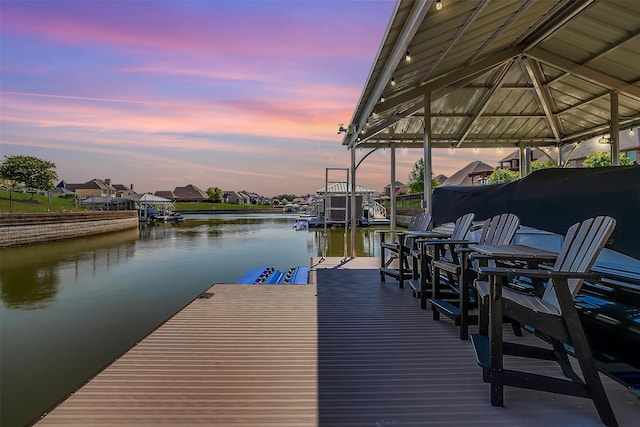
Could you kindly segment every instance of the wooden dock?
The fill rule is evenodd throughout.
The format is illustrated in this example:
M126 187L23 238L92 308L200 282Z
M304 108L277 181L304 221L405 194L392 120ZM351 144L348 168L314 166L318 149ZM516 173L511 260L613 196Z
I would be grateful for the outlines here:
M399 289L395 281L380 282L377 258L358 258L346 261L334 258L325 260L312 259L312 285L213 285L204 297L196 299L38 422L38 426L267 426L388 427L449 425L454 426L600 426L597 414L590 400L520 389L506 388L504 409L489 405L489 385L482 382L471 344L458 339L458 331L448 320L432 321L430 311L423 311L408 289ZM618 382L602 377L620 426L633 426L640 417L640 401ZM534 367L547 373L551 366L541 361Z

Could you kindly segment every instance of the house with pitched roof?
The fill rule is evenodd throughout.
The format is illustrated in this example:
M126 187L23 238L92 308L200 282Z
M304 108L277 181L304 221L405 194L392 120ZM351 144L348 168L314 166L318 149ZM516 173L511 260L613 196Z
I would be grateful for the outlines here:
M173 191L167 190L159 190L154 193L155 196L161 197L169 200L174 201L176 200L176 197Z
M408 192L408 188L406 184L402 183L403 182L396 181L395 184L396 195L405 194ZM389 184L384 187L383 192L383 196L391 197L391 185Z
M210 199L207 194L196 186L191 184L184 187L175 187L173 193L175 196L175 201L180 202L204 202Z
M64 180L59 183L56 187L65 189L73 192L84 198L91 197L117 197L117 191L111 183L111 179L107 179L103 180L99 179L94 179L83 183L68 183Z
M494 170L494 168L487 164L481 161L474 161L455 173L441 184L442 186L457 185L466 186L486 184L488 178Z
M223 191L223 201L224 203L235 204L243 204L245 199L241 197L237 192L233 191Z
M122 184L113 184L113 187L116 191L116 196L118 197L122 197L129 196L135 194L133 183L128 187Z

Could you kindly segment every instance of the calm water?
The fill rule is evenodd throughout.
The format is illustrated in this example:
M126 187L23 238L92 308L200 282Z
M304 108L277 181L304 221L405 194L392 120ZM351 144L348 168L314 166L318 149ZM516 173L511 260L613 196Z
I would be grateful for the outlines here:
M99 236L0 250L0 398L1 426L22 426L36 418L129 348L213 283L233 283L254 267L271 264L282 270L291 265L309 266L310 257L321 255L323 229L292 231L293 217L280 214L245 214L241 215L191 215L180 225L163 224ZM378 236L373 229L357 229L356 251L359 256L377 256ZM330 230L327 256L343 256L344 230Z

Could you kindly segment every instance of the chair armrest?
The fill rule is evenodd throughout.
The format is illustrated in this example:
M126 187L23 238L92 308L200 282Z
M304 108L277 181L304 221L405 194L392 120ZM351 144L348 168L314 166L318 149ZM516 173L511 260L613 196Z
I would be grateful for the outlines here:
M416 242L434 246L441 245L466 245L476 243L468 240L439 239L417 239Z
M466 246L459 247L455 249L455 252L460 253L471 253L475 252L473 250L469 248L465 245Z
M573 278L589 280L599 280L602 276L602 274L593 272L582 272L560 271L548 270L528 269L512 268L490 267L481 267L477 270L482 274L501 276L522 276L532 278L541 278L545 279L554 278L562 278L566 279Z
M500 260L517 262L518 261L525 262L536 261L541 263L546 262L553 262L553 260L547 259L543 259L538 256L534 255L520 255L504 254L506 255L495 254L489 255L476 252L470 249L467 251L474 252L468 256L472 260L477 260L484 259L500 261Z
M426 239L445 239L450 238L451 234L449 233L445 233L433 231L407 231L404 233L408 236L416 238L416 237Z
M383 234L402 234L406 232L402 230L401 230L375 230L376 233Z

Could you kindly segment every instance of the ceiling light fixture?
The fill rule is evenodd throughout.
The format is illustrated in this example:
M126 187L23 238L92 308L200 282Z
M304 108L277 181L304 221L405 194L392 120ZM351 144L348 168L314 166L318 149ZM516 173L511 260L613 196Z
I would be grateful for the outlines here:
M392 75L390 82L391 86L395 86L396 82L394 77Z
M609 144L611 142L610 139L604 136L603 136L597 141L601 144Z
M384 95L381 95L380 100L381 103L385 101Z
M411 56L409 50L406 50L405 56L405 60L406 62L410 62L411 60Z
M436 2L435 6L436 10L441 10L443 6L442 4L442 0L436 0Z

